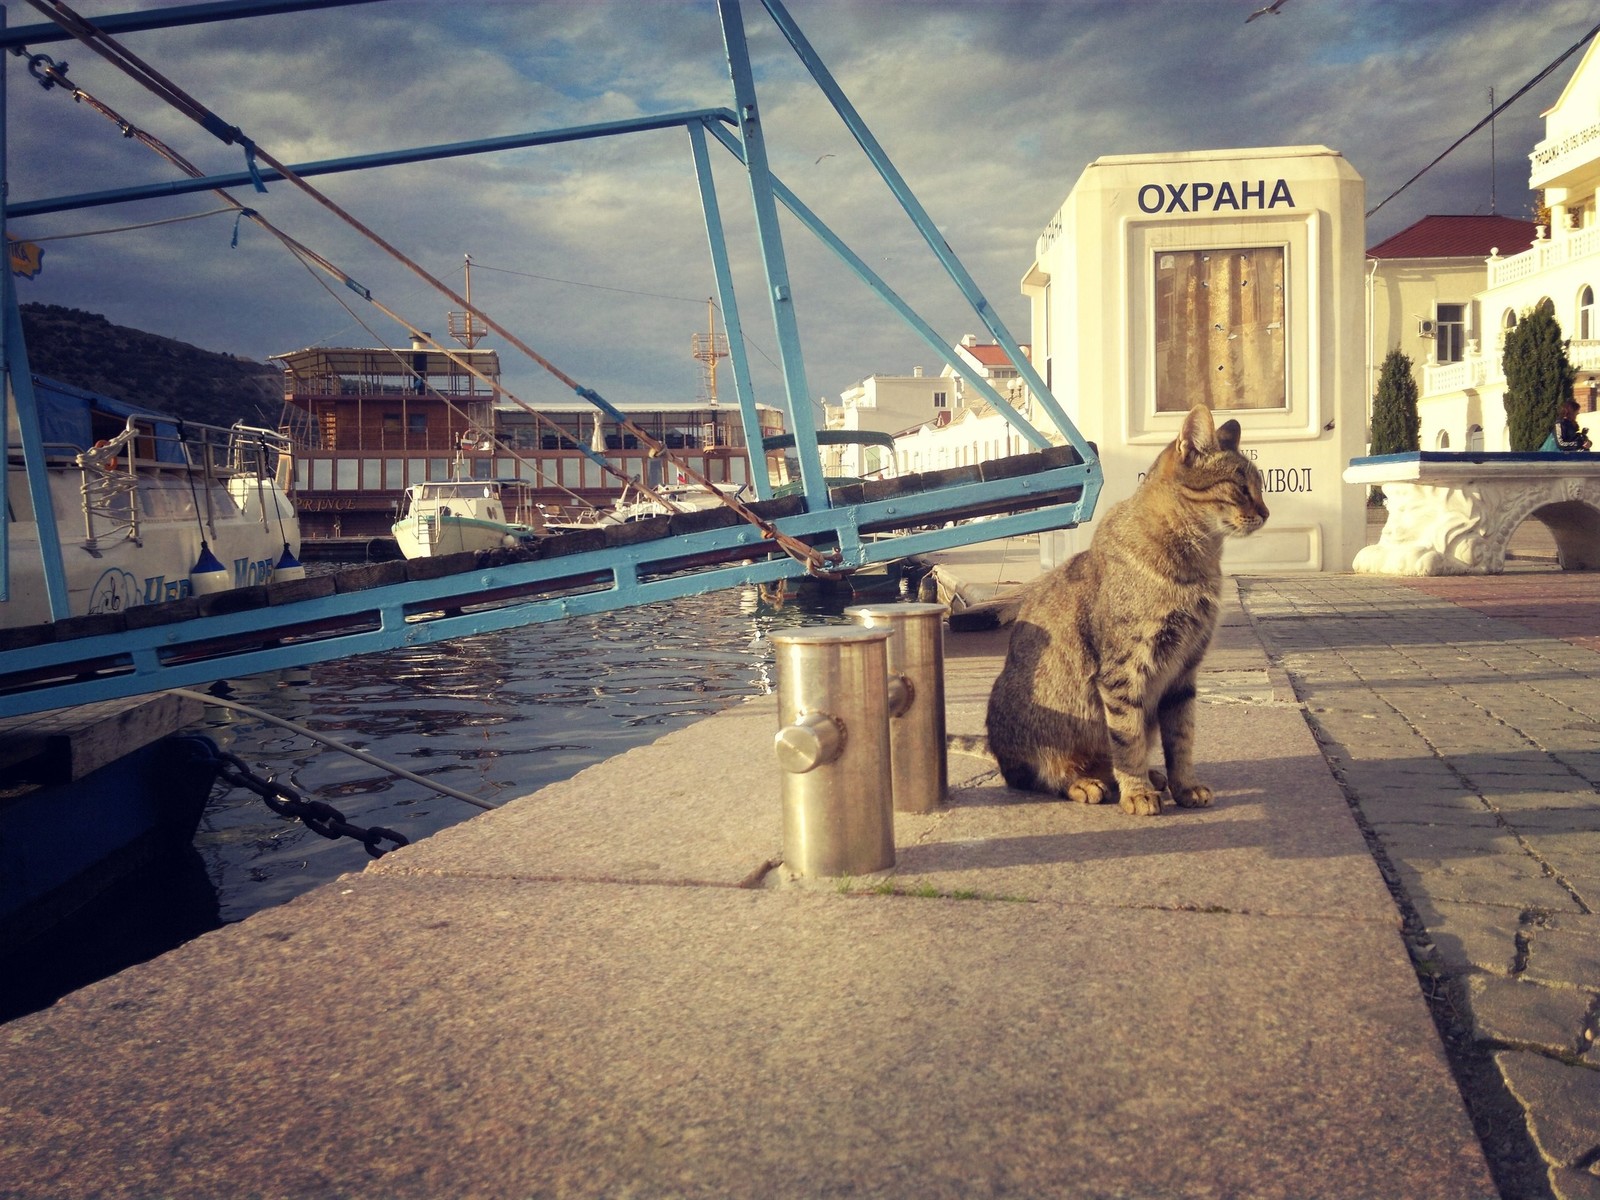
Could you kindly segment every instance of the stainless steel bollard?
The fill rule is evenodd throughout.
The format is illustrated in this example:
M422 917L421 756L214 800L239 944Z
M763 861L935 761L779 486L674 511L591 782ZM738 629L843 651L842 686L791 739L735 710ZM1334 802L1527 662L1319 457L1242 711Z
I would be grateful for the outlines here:
M889 630L887 667L890 704L890 739L894 810L917 814L933 811L945 804L948 782L944 687L943 626L947 606L935 602L849 607L844 613L863 628Z
M770 636L775 648L780 727L774 744L783 773L784 859L790 870L804 877L863 875L893 867L895 860L887 698L882 682L887 672L887 631L845 626L794 630Z

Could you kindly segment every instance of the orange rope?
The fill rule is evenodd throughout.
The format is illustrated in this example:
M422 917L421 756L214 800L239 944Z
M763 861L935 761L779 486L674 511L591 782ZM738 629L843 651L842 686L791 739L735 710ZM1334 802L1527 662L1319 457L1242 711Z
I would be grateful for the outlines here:
M599 395L581 385L496 320L476 307L271 155L254 144L236 127L223 125L217 117L143 61L58 0L29 0L30 4L184 114L226 142L240 142L252 163L257 157L294 186L421 278L585 399L596 401ZM804 563L811 574L837 577L838 553L825 556L813 547L782 532L743 503L716 488L707 478L669 455L666 447L613 409L623 429L633 434L653 452L752 524L789 555ZM333 271L332 264L316 255L318 263ZM747 447L754 470L754 447ZM438 347L454 359L453 351ZM387 315L394 315L378 304Z

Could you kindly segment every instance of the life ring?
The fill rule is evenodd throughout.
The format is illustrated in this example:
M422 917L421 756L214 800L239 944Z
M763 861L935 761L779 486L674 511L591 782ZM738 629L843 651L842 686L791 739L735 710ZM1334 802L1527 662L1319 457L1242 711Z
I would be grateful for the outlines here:
M118 459L114 456L104 461L102 465L105 470L112 471L116 470L118 465ZM106 447L111 444L108 440L102 439L94 443L93 449L98 450Z

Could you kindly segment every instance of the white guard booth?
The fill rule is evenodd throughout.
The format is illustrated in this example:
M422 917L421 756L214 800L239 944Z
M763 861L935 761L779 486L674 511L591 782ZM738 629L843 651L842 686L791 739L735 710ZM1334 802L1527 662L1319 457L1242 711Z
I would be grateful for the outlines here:
M1090 164L1037 243L1036 261L1022 282L1031 301L1033 361L1084 436L1097 444L1106 474L1097 513L1129 495L1161 448L1176 436L1185 412L1200 401L1244 427L1242 446L1263 472L1271 516L1263 532L1228 543L1225 566L1248 573L1348 569L1364 540L1364 490L1341 481L1347 461L1366 452L1363 181L1342 156L1322 146L1103 157ZM1043 565L1049 566L1088 546L1094 523L1041 537Z

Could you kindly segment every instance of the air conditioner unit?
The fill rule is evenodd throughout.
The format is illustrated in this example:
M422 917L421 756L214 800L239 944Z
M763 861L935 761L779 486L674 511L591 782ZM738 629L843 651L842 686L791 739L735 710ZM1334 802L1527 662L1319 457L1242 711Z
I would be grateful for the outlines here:
M1423 318L1419 320L1418 329L1419 335L1423 337L1433 337L1436 333L1437 322L1432 319Z

